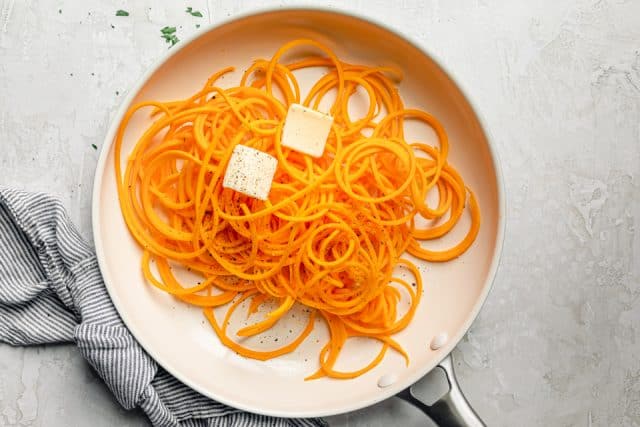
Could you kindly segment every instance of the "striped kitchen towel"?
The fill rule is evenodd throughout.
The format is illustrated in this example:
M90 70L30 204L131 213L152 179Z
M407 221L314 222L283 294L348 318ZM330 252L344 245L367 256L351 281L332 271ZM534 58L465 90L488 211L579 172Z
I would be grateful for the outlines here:
M325 421L318 419L279 419L244 412L206 398L181 383L157 365L139 345L120 319L106 291L93 250L79 235L60 203L50 196L0 188L0 341L14 345L26 345L65 342L75 342L82 354L101 377L125 409L140 407L155 426L247 426L326 426Z

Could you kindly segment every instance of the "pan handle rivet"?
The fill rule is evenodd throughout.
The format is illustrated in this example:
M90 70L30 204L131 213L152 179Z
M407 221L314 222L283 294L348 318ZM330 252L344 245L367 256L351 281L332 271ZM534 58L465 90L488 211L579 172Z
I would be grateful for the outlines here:
M378 387L383 388L387 387L393 384L397 381L397 376L394 374L386 374L382 376L381 376L378 381L377 383Z
M448 339L448 336L446 332L442 332L435 336L432 340L430 344L430 348L433 350L437 350L441 348L441 347L445 345Z

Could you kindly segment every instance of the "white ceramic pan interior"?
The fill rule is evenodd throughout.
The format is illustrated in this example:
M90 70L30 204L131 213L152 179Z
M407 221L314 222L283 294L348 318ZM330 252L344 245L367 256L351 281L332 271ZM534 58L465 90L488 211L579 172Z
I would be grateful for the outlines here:
M110 295L123 320L148 353L167 370L186 384L205 395L238 408L265 414L290 417L331 415L361 408L391 396L421 378L449 353L466 331L477 314L491 286L502 242L503 210L502 188L496 158L489 144L485 129L467 98L446 72L427 54L405 39L380 25L336 12L304 9L268 11L240 17L221 23L178 45L132 89L107 135L96 174L93 204L93 230L99 262ZM445 126L451 141L450 160L477 195L482 214L482 225L476 241L470 250L457 260L442 264L420 264L425 286L424 297L410 326L395 336L412 357L408 368L400 355L390 350L381 364L368 373L352 380L323 379L304 382L304 377L318 369L318 352L327 339L327 330L319 320L314 331L297 351L274 360L263 362L243 358L221 344L199 309L184 304L146 284L140 269L141 251L129 234L120 212L113 166L113 138L122 116L131 103L143 100L168 100L184 98L198 90L213 72L230 65L237 66L237 71L220 82L221 86L238 84L239 74L255 59L270 57L281 44L293 38L313 38L327 44L345 61L374 65L393 65L404 71L404 79L398 87L406 105L423 109L437 116ZM362 339L352 339L344 349L338 368L361 368L374 356L379 344ZM281 343L301 328L307 312L300 310L283 320L264 338L251 342L258 347L272 347L277 337ZM132 121L123 143L127 154L151 119L141 113ZM466 214L456 230L430 247L445 247L463 236L469 223ZM409 128L409 135L435 143L434 135L425 127ZM428 346L434 335L446 332L450 339L436 352ZM378 387L378 379L384 375L394 379L386 388ZM300 75L304 89L318 75ZM245 320L239 317L234 320L231 331L244 325ZM365 106L365 101L353 104L354 111Z

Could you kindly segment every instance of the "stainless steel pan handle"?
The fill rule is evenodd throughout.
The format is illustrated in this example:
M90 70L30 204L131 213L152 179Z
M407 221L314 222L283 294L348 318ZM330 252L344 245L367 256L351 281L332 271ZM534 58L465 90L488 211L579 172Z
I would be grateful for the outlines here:
M464 396L458 384L454 373L452 356L450 354L442 360L438 366L444 371L449 385L449 391L442 396L441 398L431 405L427 405L415 396L412 391L412 386L397 394L398 397L413 405L421 410L433 420L438 426L445 427L486 427L484 423L475 412Z

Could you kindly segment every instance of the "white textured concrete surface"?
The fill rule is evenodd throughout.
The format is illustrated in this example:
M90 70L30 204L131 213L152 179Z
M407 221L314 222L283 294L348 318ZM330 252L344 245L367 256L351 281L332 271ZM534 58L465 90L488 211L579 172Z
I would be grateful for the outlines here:
M439 55L473 97L487 119L502 160L508 196L508 222L504 254L497 279L483 311L455 353L460 382L476 409L491 426L640 426L640 186L640 1L577 0L511 1L502 0L432 1L398 0L392 8L383 0L327 4L377 18L413 36ZM197 31L194 27L256 6L293 4L286 1L117 1L113 0L63 1L0 0L0 184L54 193L62 199L84 235L90 239L90 208L91 186L97 154L90 144L100 146L111 118L127 89L168 47L158 34L163 25L177 25L179 37ZM148 423L140 413L123 411L72 346L13 348L0 344L0 426L140 426ZM424 426L423 416L393 398L374 407L330 420L335 426ZM187 5L205 14L200 20L183 13ZM120 8L130 11L129 18L113 16Z

